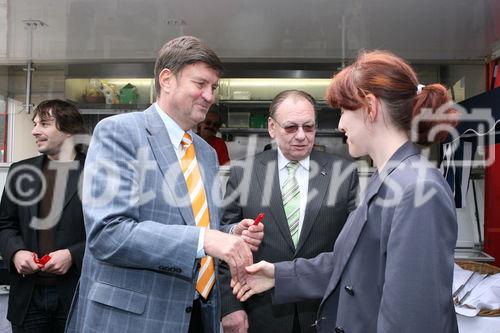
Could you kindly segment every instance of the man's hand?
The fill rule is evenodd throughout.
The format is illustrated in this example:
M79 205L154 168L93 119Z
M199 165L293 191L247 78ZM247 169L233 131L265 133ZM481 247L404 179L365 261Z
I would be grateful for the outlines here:
M231 286L233 289L233 293L241 302L245 301L253 295L266 291L273 288L275 284L275 266L272 264L265 261L261 261L258 263L245 268L249 274L244 281L239 281L231 280Z
M251 251L257 251L261 243L264 236L264 223L258 223L257 225L253 225L254 221L253 219L244 219L238 223L234 228L232 232L236 235L240 236L250 247Z
M72 259L70 251L67 249L61 249L63 250L58 250L54 252L48 253L51 258L41 269L41 271L54 274L61 275L65 274L70 268L72 264Z
M24 275L32 274L40 270L38 266L33 259L33 255L32 252L24 250L19 250L13 256L12 260L18 273Z
M228 314L222 318L222 322L223 328L224 333L247 333L249 326L247 314L244 310L238 310Z
M220 259L226 262L229 266L232 277L235 281L244 281L247 275L245 267L253 263L253 259L251 251L248 245L239 237L215 230L210 229L206 229L204 241L204 250L206 254Z

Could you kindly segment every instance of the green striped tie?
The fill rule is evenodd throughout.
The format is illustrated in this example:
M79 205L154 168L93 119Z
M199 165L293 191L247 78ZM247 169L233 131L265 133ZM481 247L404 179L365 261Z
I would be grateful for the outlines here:
M297 246L299 235L300 205L300 190L299 185L295 176L297 170L299 166L298 161L290 161L287 165L288 176L283 186L282 191L283 205L285 213L294 245Z

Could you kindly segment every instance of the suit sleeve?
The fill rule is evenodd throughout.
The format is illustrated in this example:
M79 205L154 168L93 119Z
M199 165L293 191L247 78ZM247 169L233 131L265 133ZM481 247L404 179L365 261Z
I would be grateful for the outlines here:
M231 166L229 179L226 188L224 199L225 208L222 216L221 227L222 229L227 231L234 225L240 222L242 218L242 209L240 205L238 190L239 182L240 178L237 171L237 168ZM244 309L244 304L239 301L233 294L230 285L231 276L228 265L224 262L221 261L219 269L219 274L221 294L221 313L222 317L235 311Z
M144 135L140 120L125 122L122 117L117 119L109 118L99 123L95 129L89 149L84 170L84 179L82 200L87 236L87 246L92 255L99 260L116 266L157 271L165 274L165 267L168 273L190 281L196 272L195 265L199 233L199 227L186 225L174 203L170 204L164 193L159 190L164 182L175 181L172 177L157 177L154 182L142 173L150 167L155 171L157 167L156 161L149 155L150 147L146 140L141 139ZM141 202L149 195L156 196L149 199L159 203L156 209L165 211L170 220L165 223L144 219L144 213L141 215Z
M72 259L72 263L75 267L79 273L81 273L83 262L83 258L85 250L85 245L86 241L85 239L85 235L82 235L83 239L66 247L70 252ZM82 204L80 200L73 197L72 200L78 200L80 205L80 211L76 214L81 214L81 223L84 224L83 213L81 207ZM82 175L84 164L84 160L80 161L81 165L81 169L79 169L78 178Z
M273 304L280 304L298 302L314 299L322 299L324 295L333 271L334 257L333 252L324 252L311 259L298 258L292 261L275 263L275 287L272 294Z
M402 199L396 207L388 235L385 274L385 279L377 324L377 332L432 332L443 331L442 322L451 315L455 316L451 302L451 287L453 275L453 259L457 233L457 225L454 204L443 186L433 181L425 181L408 186L403 191Z
M81 241L68 247L68 249L70 252L72 258L72 262L75 266L78 272L81 272L85 247L85 241Z
M4 187L2 198L0 204L0 252L5 263L6 268L10 271L12 268L12 258L17 251L27 249L27 248L22 238L19 222L18 209L17 204L12 201L11 197ZM14 166L13 164L6 179L10 180L11 172ZM6 183L5 187L9 186L10 183Z

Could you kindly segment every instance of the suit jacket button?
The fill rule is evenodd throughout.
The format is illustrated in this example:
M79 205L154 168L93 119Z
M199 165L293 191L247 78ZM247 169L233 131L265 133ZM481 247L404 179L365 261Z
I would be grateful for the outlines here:
M189 307L186 307L185 311L186 313L190 313L192 310L192 306L187 306Z
M345 333L345 331L343 327L339 326L338 325L335 329L335 333Z
M350 286L345 286L344 288L347 293L351 296L354 296L354 291L352 287Z

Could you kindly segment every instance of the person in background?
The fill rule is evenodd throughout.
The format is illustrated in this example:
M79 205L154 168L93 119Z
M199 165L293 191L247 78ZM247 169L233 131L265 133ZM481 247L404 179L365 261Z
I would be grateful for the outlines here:
M245 277L244 267L253 262L251 250L256 250L263 236L263 225L252 226L253 220L247 219L238 223L241 232L232 235L219 231L221 190L217 177L218 169L216 154L204 140L190 130L203 120L214 100L214 91L217 87L222 64L215 52L195 37L181 36L166 43L159 52L155 67L156 102L143 112L128 113L107 118L96 125L87 155L82 198L88 240L80 282L69 316L67 332L153 332L219 332L220 320L220 304L217 278L218 258L230 263L233 278Z
M217 154L219 165L227 165L230 161L228 150L225 142L223 139L216 136L217 132L221 126L219 114L217 113L216 109L213 105L212 107L208 112L204 121L197 125L197 134L203 138L204 140L208 142L210 146L214 148Z
M374 51L361 54L355 62L333 77L327 98L331 106L342 110L338 128L345 133L350 154L354 157L367 155L373 160L376 170L369 181L360 205L350 216L336 242L333 252L324 253L312 259L301 259L273 264L262 261L246 269L252 277L245 280L246 284L236 282L234 291L241 300L274 287L273 302L280 304L322 298L315 325L318 332L356 333L375 332L385 333L458 332L452 296L454 253L457 237L457 218L451 190L439 171L420 154L410 137L422 145L441 141L448 133L439 129L456 126L457 111L449 107L447 89L440 84L420 85L413 69L402 59L388 52Z
M311 258L323 252L331 251L349 213L354 210L357 192L358 178L354 164L342 157L313 150L316 132L316 112L314 98L305 92L297 90L287 90L278 94L271 102L268 121L269 134L276 142L277 148L263 152L248 160L238 163L234 162L231 167L226 193L227 206L223 215L222 224L234 226L243 218L256 216L261 212L266 213L263 222L266 227L266 235L259 249L254 255L254 259L276 262L301 258ZM243 302L238 301L231 291L229 271L221 269L222 311L222 322L225 333L238 332L279 332L283 333L302 332L315 332L314 323L320 299L273 306L269 292ZM267 202L263 203L263 197L268 197Z
M78 192L78 186L84 163L85 155L75 149L74 135L84 133L85 129L82 117L74 105L61 100L47 100L40 103L34 110L32 134L41 155L14 163L10 167L0 205L0 252L6 262L10 277L10 291L7 318L11 322L13 333L63 332L71 302L80 275L85 245L85 233L81 201Z

